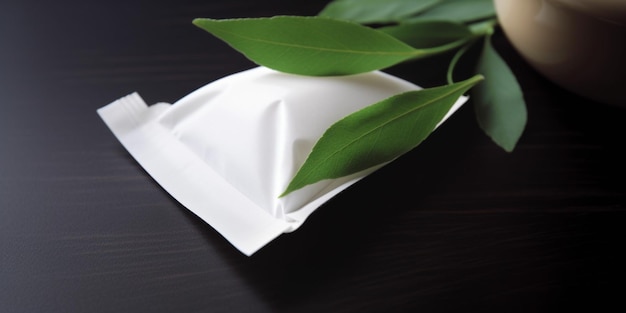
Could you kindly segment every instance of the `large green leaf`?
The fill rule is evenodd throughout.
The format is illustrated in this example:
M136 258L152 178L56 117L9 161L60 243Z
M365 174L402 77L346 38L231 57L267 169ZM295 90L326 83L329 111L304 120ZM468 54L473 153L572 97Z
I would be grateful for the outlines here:
M316 76L341 75L355 74L385 68L412 58L430 55L436 52L427 50L418 50L388 35L369 27L350 22L320 17L278 16L273 18L217 19L195 19L193 23L224 41L256 63L279 71L296 74Z
M416 14L423 11L441 1L441 0L370 0L335 0L327 5L318 15L322 16L352 21L365 24L372 23L385 23L398 21L408 16Z
M477 120L480 126L487 135L492 138L494 142L508 152L513 151L525 128L527 117L527 111L522 91L513 73L491 45L490 36L485 39L483 50L478 63L477 71L486 77L485 81L473 90L474 104Z
M407 92L391 97L351 114L332 125L317 142L309 155L284 192L281 197L305 186L326 179L342 177L392 160L417 146L430 134L460 96L484 77L478 75L464 81L449 85Z
M453 43L457 42L461 43L473 37L473 35L468 26L459 23L444 21L420 21L420 22L401 24L379 28L379 30L392 36L416 48L425 49Z
M495 17L495 10L493 0L442 0L439 4L424 12L413 17L406 19L407 22L413 22L423 20L443 20L461 22L468 22Z

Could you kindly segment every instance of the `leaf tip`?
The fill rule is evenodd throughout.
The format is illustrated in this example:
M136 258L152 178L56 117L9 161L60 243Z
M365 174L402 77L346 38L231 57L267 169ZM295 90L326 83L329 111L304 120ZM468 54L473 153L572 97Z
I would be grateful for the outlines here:
M204 28L204 27L207 23L207 21L211 21L211 19L207 18L195 18L192 20L192 24L200 28Z
M501 145L501 147L504 151L508 153L512 153L514 150L516 145L514 144L512 145Z
M485 76L481 74L477 74L473 77L472 78L474 82L479 82L485 79Z
M284 192L277 197L278 199L279 197L279 199L284 197L291 193L293 191L292 189L288 187L285 191L282 191Z

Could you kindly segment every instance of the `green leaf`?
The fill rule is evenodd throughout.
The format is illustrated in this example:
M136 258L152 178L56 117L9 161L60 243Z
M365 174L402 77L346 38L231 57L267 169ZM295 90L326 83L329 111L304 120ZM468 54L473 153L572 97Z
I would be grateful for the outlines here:
M318 15L321 16L351 21L365 24L372 23L386 23L398 21L408 16L416 14L429 8L442 0L423 0L419 1L413 0L335 0L327 5Z
M393 96L349 115L332 125L317 142L309 155L284 192L281 197L305 186L326 179L342 177L390 161L416 147L430 134L460 96L483 78L480 74L464 81L449 85L408 92Z
M485 82L476 87L473 91L475 111L478 123L485 133L497 144L505 150L509 152L513 151L526 126L527 113L522 91L513 73L491 45L490 36L485 39L483 50L478 62L477 71L486 77Z
M470 39L473 35L468 26L459 23L444 21L423 21L379 28L379 30L396 38L410 45L415 48L422 49L431 48L443 45Z
M279 16L268 18L223 19L194 19L194 24L223 40L254 62L279 71L296 74L315 76L344 75L367 72L388 67L409 59L433 54L434 51L415 49L388 35L369 27L350 22L318 17Z
M442 20L453 21L461 23L470 22L493 17L495 16L495 9L493 4L493 0L442 0L441 3L422 13L410 18L406 19L405 22L411 22L427 20Z

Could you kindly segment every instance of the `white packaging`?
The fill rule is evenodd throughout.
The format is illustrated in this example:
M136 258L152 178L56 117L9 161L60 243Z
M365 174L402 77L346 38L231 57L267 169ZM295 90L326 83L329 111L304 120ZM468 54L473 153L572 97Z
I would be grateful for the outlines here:
M346 177L318 182L279 198L317 141L328 127L348 114L402 92L419 89L416 85L381 72L335 77L314 77L285 74L262 67L257 67L213 82L189 94L173 104L160 103L149 106L135 93L120 99L98 110L100 116L118 139L143 168L174 198L209 224L244 254L249 256L281 234L297 229L314 210L341 191L380 167L378 166ZM442 121L455 111L467 100L462 96Z

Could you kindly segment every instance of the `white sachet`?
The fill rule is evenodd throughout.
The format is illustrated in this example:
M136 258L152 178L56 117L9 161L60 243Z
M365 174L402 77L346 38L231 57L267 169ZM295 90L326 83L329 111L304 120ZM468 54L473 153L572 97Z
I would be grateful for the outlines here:
M346 177L326 180L310 185L279 198L324 131L340 119L360 109L402 92L419 89L416 85L379 71L356 75L332 77L314 77L285 74L262 67L258 67L228 76L198 89L173 104L160 103L149 106L135 93L120 99L98 110L100 116L118 139L143 168L174 198L209 224L244 254L251 255L279 235L297 229L314 210L341 191L381 166L374 167ZM460 97L441 123L466 101L466 97Z

